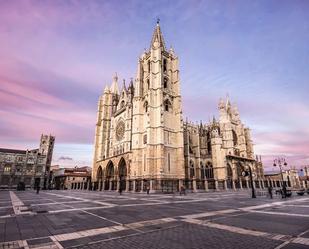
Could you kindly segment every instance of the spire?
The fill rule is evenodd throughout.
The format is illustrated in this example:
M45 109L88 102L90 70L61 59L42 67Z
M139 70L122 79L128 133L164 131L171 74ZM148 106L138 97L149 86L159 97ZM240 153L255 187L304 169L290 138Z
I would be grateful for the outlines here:
M107 84L104 90L104 94L105 93L109 92L109 88Z
M118 77L116 72L115 75L114 75L112 84L110 88L111 92L115 94L119 94L118 81Z
M162 33L160 28L159 21L160 23L160 19L157 19L157 22L156 27L153 34L151 42L151 47L155 48L160 47L164 49L162 50L167 50L165 49L165 45Z

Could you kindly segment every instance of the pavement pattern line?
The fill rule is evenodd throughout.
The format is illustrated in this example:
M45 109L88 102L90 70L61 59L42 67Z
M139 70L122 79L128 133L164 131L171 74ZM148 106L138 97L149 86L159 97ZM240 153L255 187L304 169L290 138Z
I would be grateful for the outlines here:
M29 214L33 213L31 211L27 211L28 209L24 204L17 196L13 191L10 191L10 196L13 208L15 215L25 214Z
M257 213L266 214L275 215L290 216L298 217L309 218L309 215L305 214L288 213L280 212L265 211L257 210L256 210L249 210L246 212L253 213Z

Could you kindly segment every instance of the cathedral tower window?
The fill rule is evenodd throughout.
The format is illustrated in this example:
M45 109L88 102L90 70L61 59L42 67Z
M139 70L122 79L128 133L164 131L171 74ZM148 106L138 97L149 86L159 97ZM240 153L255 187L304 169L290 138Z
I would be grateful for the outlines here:
M145 111L147 114L148 110L148 102L146 101L144 105Z
M169 100L168 99L164 101L164 110L168 112L168 110L169 112L171 108L171 104Z
M235 147L238 143L238 140L236 132L233 130L232 129L233 137L233 143Z
M150 88L150 81L151 80L147 79L147 90L151 89Z
M163 59L163 72L166 73L167 71L167 60L165 59Z
M168 80L165 76L163 82L163 86L165 89L168 88Z
M143 143L146 144L147 144L147 135L146 133L143 137Z

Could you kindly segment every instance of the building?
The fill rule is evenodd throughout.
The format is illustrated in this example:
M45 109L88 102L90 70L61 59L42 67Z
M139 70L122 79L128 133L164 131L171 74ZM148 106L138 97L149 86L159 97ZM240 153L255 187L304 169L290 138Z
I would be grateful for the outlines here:
M294 189L299 189L301 186L300 178L296 169L290 169L288 170L283 170L281 176L281 173L276 171L272 172L265 172L264 175L266 182L266 186L270 186L276 188L280 188L283 186L283 182L288 187Z
M9 149L5 148L0 148L0 188L16 188L19 182L23 182L27 188L31 188L35 187L39 185L42 188L47 188L49 184L49 175L55 139L55 137L50 135L43 135L42 133L40 140L40 145L38 149L22 150Z
M99 99L95 137L94 162L92 176L95 189L104 190L117 190L121 188L128 191L143 191L149 187L151 191L173 191L178 190L182 184L193 191L213 189L232 189L249 187L248 178L241 175L244 170L252 169L255 175L255 184L260 185L263 177L263 164L255 158L249 129L242 123L236 106L232 106L228 98L219 102L219 119L206 124L195 124L183 120L182 113L182 105L178 64L179 60L173 49L167 49L163 37L159 23L157 23L151 41L150 48L139 57L136 78L130 82L127 87L124 80L120 91L118 84L118 76L114 75L111 87L107 86Z
M78 189L80 190L89 189L89 185L91 181L91 168L86 166L84 167L64 168L62 168L57 165L57 167L53 166L54 170L53 168L52 176L53 174L52 183L53 188L58 190L73 189Z

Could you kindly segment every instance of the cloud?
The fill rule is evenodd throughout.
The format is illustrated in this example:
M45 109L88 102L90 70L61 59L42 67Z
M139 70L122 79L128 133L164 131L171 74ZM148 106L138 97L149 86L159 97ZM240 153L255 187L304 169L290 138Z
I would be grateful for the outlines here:
M68 156L62 156L58 158L58 161L73 161L73 158L72 158Z

